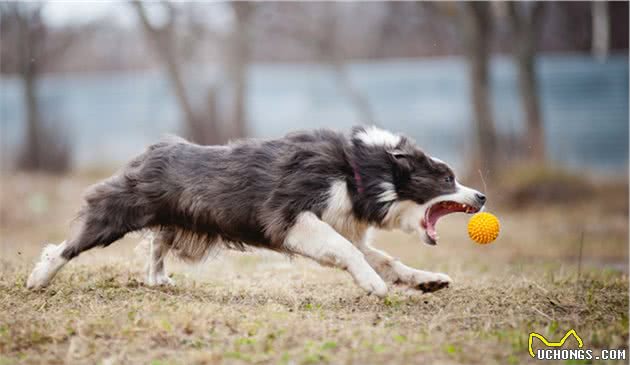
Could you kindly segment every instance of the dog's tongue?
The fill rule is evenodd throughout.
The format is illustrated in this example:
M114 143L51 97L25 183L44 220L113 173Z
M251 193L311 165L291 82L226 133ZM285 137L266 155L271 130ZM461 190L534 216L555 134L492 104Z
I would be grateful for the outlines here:
M453 206L444 204L445 205L439 204L431 208L426 217L425 222L425 228L426 232L433 240L437 241L437 236L436 225L438 220L443 216L453 212L457 211Z
M477 210L470 206L463 204L452 202L442 202L432 206L427 213L425 218L421 222L422 226L424 227L427 234L432 240L437 241L438 238L436 228L437 221L442 217L450 213L463 212L470 213Z
M426 219L422 219L420 223L421 225L424 229L429 238L435 242L438 239L435 224L437 222Z
M438 238L436 229L434 225L428 225L426 231L426 232L429 236L429 237L435 241L437 241Z

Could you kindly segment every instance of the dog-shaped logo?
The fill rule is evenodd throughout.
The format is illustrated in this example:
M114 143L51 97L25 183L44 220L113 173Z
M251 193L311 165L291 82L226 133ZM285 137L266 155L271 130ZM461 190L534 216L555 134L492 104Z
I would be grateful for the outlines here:
M541 340L546 346L551 347L559 347L563 346L568 337L572 335L574 336L578 343L578 347L581 348L583 347L583 342L579 335L578 335L574 329L570 329L559 342L550 342L543 336L537 333L533 332L529 334L528 347L530 355L534 358L536 358L535 354L532 348L533 339L535 337Z

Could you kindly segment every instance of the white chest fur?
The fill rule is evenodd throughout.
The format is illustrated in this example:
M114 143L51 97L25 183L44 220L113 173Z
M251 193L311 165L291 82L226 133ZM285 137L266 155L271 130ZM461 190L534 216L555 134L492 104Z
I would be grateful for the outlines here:
M352 203L348 191L346 182L338 180L331 184L327 206L322 215L322 220L334 228L337 232L350 241L357 245L361 241L368 227L368 225L355 219L352 213Z

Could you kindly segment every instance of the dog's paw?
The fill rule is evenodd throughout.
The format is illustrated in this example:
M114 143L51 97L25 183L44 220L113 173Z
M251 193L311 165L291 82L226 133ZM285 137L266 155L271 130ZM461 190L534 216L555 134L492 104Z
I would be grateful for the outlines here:
M27 280L26 286L28 289L35 290L45 288L57 272L67 261L67 260L60 256L65 246L65 242L64 241L61 245L50 244L46 245L43 250L40 259L36 264Z
M387 296L388 290L387 284L381 279L379 282L375 282L371 284L370 288L369 293L374 295L380 298L383 298Z
M173 286L175 286L177 282L165 274L162 275L158 275L157 281L158 285Z
M49 281L46 277L47 277L46 270L43 263L38 263L33 270L29 276L27 280L26 285L27 289L34 290L42 289L48 285Z
M380 298L383 298L387 295L388 289L387 285L376 272L366 270L355 276L355 279L358 285L370 294L373 294Z
M173 286L177 283L172 279L164 274L157 274L155 275L148 275L146 280L145 283L146 285L151 287L160 286Z
M441 289L448 287L453 280L447 275L439 273L433 273L431 279L420 282L415 284L415 288L422 291L424 293L434 292Z

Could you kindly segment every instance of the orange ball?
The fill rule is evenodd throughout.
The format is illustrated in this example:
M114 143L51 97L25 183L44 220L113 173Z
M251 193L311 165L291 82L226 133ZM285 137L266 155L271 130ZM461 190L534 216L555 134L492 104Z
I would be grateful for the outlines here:
M498 237L500 229L500 223L497 217L492 214L485 212L480 212L471 217L468 224L468 232L471 239L480 244L487 244L493 242Z

